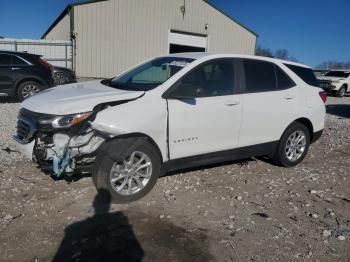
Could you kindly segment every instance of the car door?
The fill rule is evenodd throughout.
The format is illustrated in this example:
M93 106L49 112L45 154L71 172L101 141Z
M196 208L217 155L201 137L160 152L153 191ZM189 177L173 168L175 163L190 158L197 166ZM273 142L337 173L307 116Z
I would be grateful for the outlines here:
M13 84L12 69L11 63L12 63L11 55L0 53L0 94L2 93L6 93L5 90L7 91L12 88Z
M296 119L297 105L297 97L298 93L296 84L293 81L279 66L274 63L266 61L250 59L243 59L242 64L244 71L244 80L242 98L243 107L242 108L242 119L241 134L239 144L240 147L262 144L279 140L283 132L290 123Z
M237 93L238 83L238 79L235 73L236 63L234 59L216 59L197 66L176 83L170 90L167 101L168 107L169 153L171 159L175 159L185 157L220 151L237 147L238 142L241 117L241 97Z

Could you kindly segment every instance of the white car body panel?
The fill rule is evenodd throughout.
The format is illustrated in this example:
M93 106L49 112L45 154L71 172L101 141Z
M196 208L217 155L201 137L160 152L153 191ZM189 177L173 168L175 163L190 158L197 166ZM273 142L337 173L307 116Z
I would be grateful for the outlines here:
M239 147L241 147L270 142L279 140L282 134L288 125L297 119L297 111L298 109L296 103L298 97L297 86L289 89L271 92L252 93L243 95L242 123L241 128L241 133Z
M298 94L299 96L296 102L297 104L296 112L296 116L295 120L302 118L308 119L311 123L313 127L313 133L320 131L324 129L325 122L326 110L325 104L320 98L319 93L324 91L323 89L313 86L308 85L297 76L294 72L284 65L280 63L279 64L284 71L288 73L288 74L297 85L298 89Z
M24 101L21 106L33 112L44 112L47 114L60 115L64 115L87 112L91 111L97 104L113 101L132 99L140 96L145 92L126 91L113 88L104 85L97 81L93 81L82 83L77 83L54 87L55 88L48 89Z
M269 58L241 55L180 54L175 56L193 58L197 59L172 77L163 84L148 92L118 90L104 85L97 81L67 85L48 90L29 99L22 103L22 107L34 112L57 115L66 115L91 111L96 105L107 102L135 99L130 102L107 108L97 113L96 117L91 123L91 128L106 133L114 137L131 134L143 134L151 138L158 147L161 153L163 161L231 149L264 143L278 141L286 128L295 120L299 118L305 118L311 121L315 132L324 129L325 106L318 94L321 89L309 86L300 79L289 69L282 64L286 61ZM237 95L220 96L204 98L195 98L193 104L177 100L167 100L161 97L174 83L192 69L203 62L217 58L249 58L272 62L280 66L295 82L296 86L286 90ZM305 66L292 62L287 62L294 65Z
M241 119L241 95L230 95L228 96L209 97L186 100L169 100L169 142L171 159L173 159L236 148L238 144Z
M158 146L162 154L163 159L166 160L167 158L166 132L167 126L167 114L166 99L156 100L155 101L152 90L140 98L132 102L119 105L116 107L111 107L104 110L97 114L96 118L92 123L92 127L98 130L112 134L116 136L134 133L141 133L150 137Z

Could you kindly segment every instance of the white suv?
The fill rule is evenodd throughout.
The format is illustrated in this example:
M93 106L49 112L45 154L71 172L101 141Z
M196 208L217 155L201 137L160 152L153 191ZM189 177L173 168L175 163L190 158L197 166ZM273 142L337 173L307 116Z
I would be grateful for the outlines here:
M281 166L294 166L303 160L311 143L320 137L324 127L326 93L320 89L311 68L295 63L262 57L238 55L217 55L200 53L172 55L156 58L146 62L115 78L92 82L72 84L49 89L25 101L19 113L16 140L29 150L30 154L43 170L49 171L58 177L65 173L92 172L93 180L96 188L106 188L111 194L115 203L122 203L139 199L151 190L159 176L169 171L251 157L268 156Z
M346 93L346 92L350 92L350 70L331 70L321 76L317 77L320 83L320 87L324 89L326 91L330 93L332 93L339 97L343 97Z

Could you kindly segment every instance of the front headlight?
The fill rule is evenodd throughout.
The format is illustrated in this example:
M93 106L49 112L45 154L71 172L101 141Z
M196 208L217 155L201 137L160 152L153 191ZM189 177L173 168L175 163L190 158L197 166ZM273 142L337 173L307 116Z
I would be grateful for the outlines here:
M74 114L72 115L62 116L55 119L53 121L51 124L54 128L68 128L72 126L76 125L82 122L92 115L92 112L88 112L86 113Z

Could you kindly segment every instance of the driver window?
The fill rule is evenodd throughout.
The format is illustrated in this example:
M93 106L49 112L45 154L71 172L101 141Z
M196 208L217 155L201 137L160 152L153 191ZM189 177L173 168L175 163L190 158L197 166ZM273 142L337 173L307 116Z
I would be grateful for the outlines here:
M231 59L219 59L221 60L216 60L200 65L184 77L177 85L172 95L176 97L194 97L192 98L232 95L234 92L234 61Z

